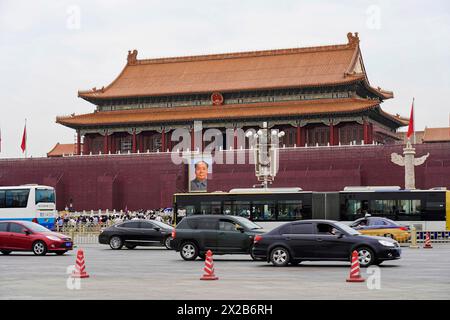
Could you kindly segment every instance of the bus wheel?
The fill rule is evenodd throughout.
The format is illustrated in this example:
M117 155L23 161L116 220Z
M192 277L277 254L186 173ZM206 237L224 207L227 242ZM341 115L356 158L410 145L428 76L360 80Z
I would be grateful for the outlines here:
M6 250L2 250L1 253L5 255L9 255L12 251Z
M47 251L47 247L45 243L42 241L36 241L33 245L32 249L34 254L39 256L43 256L46 255Z

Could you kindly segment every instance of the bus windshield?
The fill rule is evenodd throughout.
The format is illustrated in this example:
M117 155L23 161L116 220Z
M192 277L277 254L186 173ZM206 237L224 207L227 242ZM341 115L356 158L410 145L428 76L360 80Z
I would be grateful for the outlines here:
M36 189L36 204L41 203L55 203L55 193L53 189Z

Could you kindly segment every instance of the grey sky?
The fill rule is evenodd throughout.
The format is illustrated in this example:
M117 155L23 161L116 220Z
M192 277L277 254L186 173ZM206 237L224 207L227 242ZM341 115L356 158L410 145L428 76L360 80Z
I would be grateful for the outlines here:
M346 32L359 32L363 56L371 84L394 92L395 98L382 104L383 110L409 116L412 97L416 98L416 128L449 126L450 105L447 95L450 82L450 1L349 1L214 1L121 1L117 0L85 1L43 1L0 0L0 123L2 138L1 157L23 157L20 146L25 117L27 121L29 154L34 157L43 156L58 142L71 143L75 142L74 131L55 123L56 115L93 112L95 106L77 97L77 90L107 85L119 74L126 62L127 51L134 48L139 51L138 58L143 58L231 52L346 43ZM77 12L80 12L80 23L77 29Z

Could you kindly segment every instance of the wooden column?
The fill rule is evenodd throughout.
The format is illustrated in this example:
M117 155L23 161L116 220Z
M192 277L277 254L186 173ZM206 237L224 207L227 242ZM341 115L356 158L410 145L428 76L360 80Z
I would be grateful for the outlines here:
M83 154L86 155L90 153L90 138L86 135L84 135L83 144Z
M106 154L108 153L108 136L106 131L105 133L104 140L103 153Z
M363 123L363 130L364 144L368 144L370 143L369 140L369 123L365 120Z
M161 152L165 152L166 150L166 139L165 128L163 128L161 134Z
M191 151L195 150L194 149L195 144L194 143L194 134L195 136L194 132L194 128L192 126L191 133Z
M334 127L333 123L330 123L329 128L329 143L330 145L334 145L335 144Z
M77 130L77 139L76 154L79 155L81 154L81 135L80 130Z
M238 128L234 127L234 134L233 149L236 149L234 150L238 149L238 144L237 129Z
M136 131L137 130L133 129L132 138L132 153L136 153L137 151L137 144L136 135Z

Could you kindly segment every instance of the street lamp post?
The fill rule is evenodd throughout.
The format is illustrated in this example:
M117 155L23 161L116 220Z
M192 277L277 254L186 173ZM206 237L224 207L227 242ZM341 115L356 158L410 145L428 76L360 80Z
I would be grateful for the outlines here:
M255 133L249 131L246 135L247 138L254 138L254 144L255 174L262 187L266 189L268 188L268 184L273 182L278 170L278 156L279 138L283 137L285 133L274 129L270 131L267 127L267 122L263 122L263 127Z

